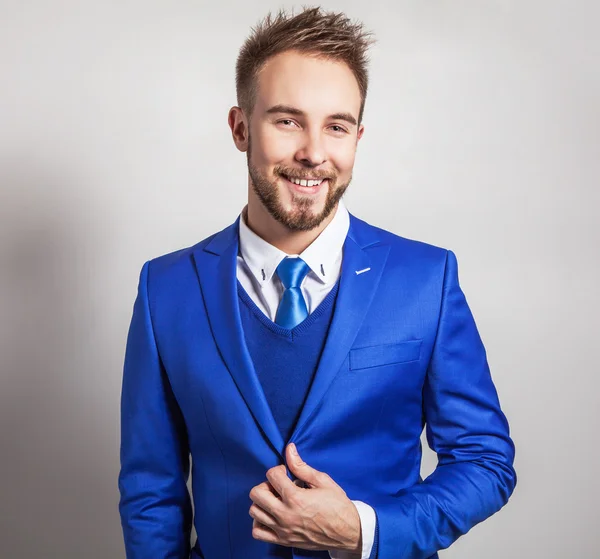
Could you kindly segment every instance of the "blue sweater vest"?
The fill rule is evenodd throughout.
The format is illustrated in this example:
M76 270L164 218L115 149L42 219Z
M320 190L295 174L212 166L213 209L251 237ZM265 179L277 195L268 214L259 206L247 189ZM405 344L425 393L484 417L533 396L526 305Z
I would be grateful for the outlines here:
M294 429L317 368L331 321L339 284L339 279L322 302L307 318L292 329L281 327L270 320L254 302L238 281L238 291L240 302L240 310L245 339L258 377L275 420L285 442L289 440Z
M339 284L339 279L320 304L307 318L292 329L283 328L269 319L246 292L238 280L238 289L240 314L245 338L255 369L270 408L286 445L292 434L308 393L319 363L333 315ZM375 539L370 559L377 559L378 525L376 525ZM329 558L329 552L306 551L307 556ZM296 549L296 554L302 557L304 550ZM285 557L292 557L291 550Z

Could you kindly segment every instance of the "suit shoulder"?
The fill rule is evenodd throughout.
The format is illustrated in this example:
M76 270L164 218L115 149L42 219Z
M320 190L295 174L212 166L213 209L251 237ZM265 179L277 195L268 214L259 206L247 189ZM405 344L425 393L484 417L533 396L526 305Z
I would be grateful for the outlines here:
M218 233L214 233L196 244L151 258L148 262L148 268L149 280L153 282L164 280L170 281L182 273L193 271L193 263L192 253L199 249L203 249Z
M406 237L387 231L388 237L388 242L393 245L396 245L399 249L406 250L416 253L421 253L425 255L431 255L438 258L441 257L445 258L448 251L446 248L419 240Z
M448 257L449 249L419 240L409 238L365 222L355 218L371 231L379 241L391 246L390 256L394 259L398 259L407 260L422 265L428 262L433 264L444 263Z

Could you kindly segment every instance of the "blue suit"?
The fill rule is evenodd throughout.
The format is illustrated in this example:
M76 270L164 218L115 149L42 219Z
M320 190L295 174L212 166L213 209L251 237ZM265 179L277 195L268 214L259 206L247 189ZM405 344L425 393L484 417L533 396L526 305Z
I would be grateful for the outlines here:
M249 489L265 480L266 470L285 462L285 444L295 442L304 461L330 475L352 499L365 501L375 509L378 528L378 559L423 559L431 557L506 504L516 484L514 446L490 375L484 347L459 283L456 257L451 251L400 237L368 224L350 214L350 227L343 249L341 281L329 334L313 383L290 441L283 440L268 406L245 343L240 318L236 277L239 220L194 246L148 261L142 268L126 349L121 402L121 431L120 512L128 559L264 559L273 557L328 557L327 553L277 546L252 538ZM423 481L420 476L421 434L425 424L428 443L440 458L435 472ZM192 511L186 484L191 467L197 541L190 551Z

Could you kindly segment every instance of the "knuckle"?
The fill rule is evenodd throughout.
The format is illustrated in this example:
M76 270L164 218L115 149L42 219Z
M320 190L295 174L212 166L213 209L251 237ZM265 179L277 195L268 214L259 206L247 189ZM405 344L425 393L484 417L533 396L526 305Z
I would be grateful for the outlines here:
M303 503L303 495L300 493L293 493L288 496L288 502L295 508L301 508Z

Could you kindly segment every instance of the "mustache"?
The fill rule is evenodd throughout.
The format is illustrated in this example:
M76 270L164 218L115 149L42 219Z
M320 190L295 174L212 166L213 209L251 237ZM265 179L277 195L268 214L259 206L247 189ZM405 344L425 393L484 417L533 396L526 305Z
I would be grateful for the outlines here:
M292 178L300 180L323 180L327 179L331 180L336 178L336 175L317 173L308 173L304 171L288 171L284 169L277 171L277 175L278 174L286 178Z

